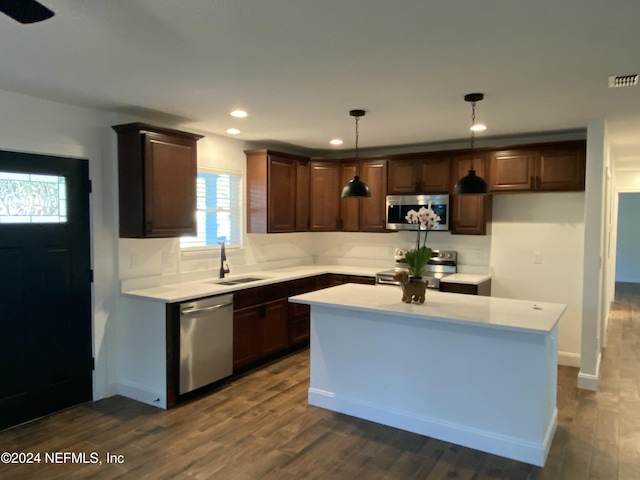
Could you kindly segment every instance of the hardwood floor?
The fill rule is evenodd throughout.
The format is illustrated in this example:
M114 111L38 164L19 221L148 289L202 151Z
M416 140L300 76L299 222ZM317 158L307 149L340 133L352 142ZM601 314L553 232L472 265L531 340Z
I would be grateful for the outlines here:
M598 393L576 389L577 368L559 367L558 395L559 425L544 469L309 406L306 401L308 382L308 350L302 351L230 382L214 393L169 411L164 411L121 397L115 397L76 407L43 419L0 433L0 451L41 453L41 464L0 465L0 479L165 478L188 479L231 479L236 480L317 478L326 479L594 479L640 479L640 288L622 284L618 286L609 325ZM89 462L91 452L96 452L103 464L45 464L45 452L85 452ZM106 453L123 456L123 463L106 463Z

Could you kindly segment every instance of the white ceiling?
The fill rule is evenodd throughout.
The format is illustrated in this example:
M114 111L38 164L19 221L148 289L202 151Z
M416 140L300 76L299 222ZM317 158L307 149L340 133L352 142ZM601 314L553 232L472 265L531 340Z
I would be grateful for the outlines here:
M241 129L240 138L251 141L277 141L315 149L330 149L328 141L336 136L345 140L344 148L354 147L354 122L348 110L360 107L368 112L360 122L360 147L417 144L468 138L471 110L462 97L469 92L484 92L485 98L477 107L478 118L490 127L477 138L547 131L584 129L590 119L607 119L614 146L632 156L640 152L640 87L608 89L608 75L640 73L640 0L458 0L454 1L412 0L40 0L57 13L50 21L24 26L0 14L0 89L64 102L145 116L150 113L164 116L177 126L222 134L231 126ZM239 107L250 112L246 119L231 118L229 112Z

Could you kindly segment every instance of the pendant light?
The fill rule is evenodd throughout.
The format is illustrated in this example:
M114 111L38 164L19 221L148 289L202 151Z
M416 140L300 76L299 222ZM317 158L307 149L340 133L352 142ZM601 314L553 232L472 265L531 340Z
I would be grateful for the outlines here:
M371 195L369 187L362 181L360 179L358 175L358 162L359 154L358 147L359 133L358 126L359 118L365 115L365 111L360 109L359 109L349 111L351 116L355 117L355 130L356 134L355 139L355 151L356 173L353 179L346 184L342 190L341 197L370 197Z
M473 164L474 160L474 145L475 131L480 130L479 126L475 124L475 112L476 102L480 101L484 98L484 94L480 93L471 93L464 96L465 101L471 102L472 108L471 142L471 166L468 174L457 182L454 187L453 194L488 194L488 189L486 181L480 177L476 175Z

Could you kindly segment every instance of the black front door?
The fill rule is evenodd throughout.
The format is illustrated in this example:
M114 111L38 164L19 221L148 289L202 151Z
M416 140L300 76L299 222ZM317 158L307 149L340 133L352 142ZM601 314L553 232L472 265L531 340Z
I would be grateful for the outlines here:
M75 159L0 151L0 430L91 399L92 393L91 287L88 161Z

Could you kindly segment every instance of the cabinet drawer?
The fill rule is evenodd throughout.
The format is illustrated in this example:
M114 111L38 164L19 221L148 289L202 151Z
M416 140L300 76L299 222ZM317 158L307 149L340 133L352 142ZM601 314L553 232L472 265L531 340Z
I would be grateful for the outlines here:
M477 285L469 284L453 283L449 283L441 282L440 284L439 291L444 292L466 294L485 296L491 296L491 279L489 279Z
M478 291L478 286L476 285L463 284L449 283L440 283L440 291L445 292L465 294L477 295Z
M294 280L288 283L290 284L289 292L289 296L293 296L302 294L310 292L316 290L316 276L312 277L304 278Z
M282 282L280 283L246 289L234 292L234 310L236 310L260 304L279 299L286 298L289 296L289 282Z

